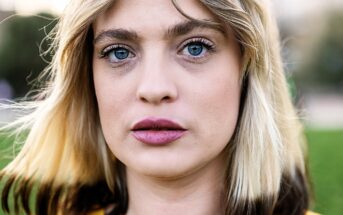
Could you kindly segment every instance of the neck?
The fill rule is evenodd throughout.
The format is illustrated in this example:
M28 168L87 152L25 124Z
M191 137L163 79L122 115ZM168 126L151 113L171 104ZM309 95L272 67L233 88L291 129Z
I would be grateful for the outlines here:
M147 214L152 215L161 215L159 214L170 215L180 214L187 215L202 215L225 214L225 207L223 202L225 201L225 193L224 184L225 172L223 166L215 163L202 168L191 174L173 179L167 178L157 178L138 173L133 170L127 169L127 178L129 197L129 206L127 215L143 215Z

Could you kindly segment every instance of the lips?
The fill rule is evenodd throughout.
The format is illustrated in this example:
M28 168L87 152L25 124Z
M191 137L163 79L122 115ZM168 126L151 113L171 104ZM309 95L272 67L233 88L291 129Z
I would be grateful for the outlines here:
M131 130L134 137L139 141L147 144L154 145L165 145L174 141L182 137L187 130L177 123L167 119L151 118L147 118L135 124Z

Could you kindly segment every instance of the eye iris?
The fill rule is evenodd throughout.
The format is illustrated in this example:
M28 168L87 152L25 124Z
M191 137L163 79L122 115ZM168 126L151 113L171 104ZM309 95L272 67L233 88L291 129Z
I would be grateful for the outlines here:
M123 48L118 48L114 50L113 49L112 55L114 55L114 57L120 60L126 59L129 55L129 51Z
M191 55L196 56L197 56L201 54L203 50L203 46L201 44L197 43L192 43L194 44L190 44L188 47L188 51Z

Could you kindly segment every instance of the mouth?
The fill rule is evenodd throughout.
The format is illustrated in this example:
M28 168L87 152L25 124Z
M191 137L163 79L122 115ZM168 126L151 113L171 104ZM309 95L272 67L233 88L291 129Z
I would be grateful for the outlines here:
M151 118L147 118L135 124L131 130L134 137L139 141L146 144L153 145L165 145L175 141L183 136L187 130L177 123L167 119Z

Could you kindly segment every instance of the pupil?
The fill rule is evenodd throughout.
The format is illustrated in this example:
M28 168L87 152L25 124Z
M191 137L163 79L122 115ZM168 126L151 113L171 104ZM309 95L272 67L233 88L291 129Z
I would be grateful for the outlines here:
M191 55L196 56L200 55L201 54L203 50L203 46L200 44L192 44L188 46L188 50Z
M115 57L121 60L127 58L129 54L129 52L125 49L121 48L114 51L114 53Z

